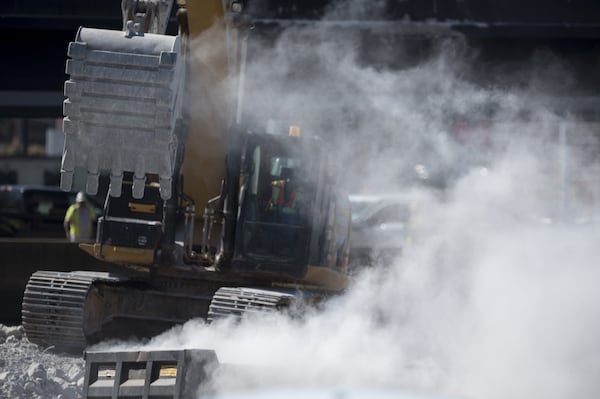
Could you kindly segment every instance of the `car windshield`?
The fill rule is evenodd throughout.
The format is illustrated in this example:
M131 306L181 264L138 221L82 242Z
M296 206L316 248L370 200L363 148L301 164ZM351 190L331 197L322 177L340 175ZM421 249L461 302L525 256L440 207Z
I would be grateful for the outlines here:
M4 212L18 212L22 211L22 191L20 190L10 189L6 187L2 187L0 190L0 210Z
M407 219L408 211L408 205L405 200L396 197L360 196L350 196L350 200L352 208L352 222L358 224L368 223L373 224L399 222L403 222Z
M41 190L29 190L24 193L23 199L27 213L36 214L61 219L63 218L71 202L74 202L74 195L70 193L66 193L57 191Z
M359 200L354 200L354 202L351 198L352 215L352 219L353 221L361 219L361 216L368 210L369 206L373 204L375 202L371 201Z

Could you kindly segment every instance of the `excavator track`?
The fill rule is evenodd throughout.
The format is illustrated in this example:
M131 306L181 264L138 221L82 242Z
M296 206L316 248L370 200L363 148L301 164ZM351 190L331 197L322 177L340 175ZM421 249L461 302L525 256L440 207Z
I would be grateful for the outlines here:
M22 323L26 336L30 342L46 347L53 346L55 350L60 350L69 352L78 349L85 348L87 344L84 328L86 315L84 311L87 297L91 287L96 280L112 280L119 279L107 273L79 271L69 272L38 271L31 276L25 289L22 307Z
M221 287L214 295L210 305L207 320L210 322L216 319L226 317L240 317L246 314L274 311L278 311L284 308L288 308L296 296L291 292L278 290L242 287Z

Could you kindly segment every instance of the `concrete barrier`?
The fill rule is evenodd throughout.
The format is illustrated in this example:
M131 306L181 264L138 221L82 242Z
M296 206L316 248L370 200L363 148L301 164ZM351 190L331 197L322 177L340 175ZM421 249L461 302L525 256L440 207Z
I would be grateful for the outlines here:
M85 270L96 271L104 271L116 273L122 272L122 269L115 265L99 261L81 250L76 243L71 243L62 239L0 239L0 305L0 323L9 325L21 323L21 304L26 284L31 274L38 270L63 271Z

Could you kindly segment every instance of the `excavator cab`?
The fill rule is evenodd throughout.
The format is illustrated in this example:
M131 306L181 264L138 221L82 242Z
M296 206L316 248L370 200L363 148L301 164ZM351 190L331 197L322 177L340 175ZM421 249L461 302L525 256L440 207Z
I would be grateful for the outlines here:
M315 176L314 165L303 158L296 142L299 138L249 134L244 148L241 172L240 202L234 261L234 269L284 273L296 276L303 276L308 260L308 251L312 220L312 211L307 205L315 202L315 184L308 177Z
M303 278L311 266L342 269L346 267L344 255L348 240L335 240L336 232L338 237L347 237L349 225L345 196L336 193L324 152L324 146L320 139L267 134L247 134L242 151L239 185L239 202L232 269L240 272L271 273L296 278ZM335 215L334 209L338 210L337 221Z

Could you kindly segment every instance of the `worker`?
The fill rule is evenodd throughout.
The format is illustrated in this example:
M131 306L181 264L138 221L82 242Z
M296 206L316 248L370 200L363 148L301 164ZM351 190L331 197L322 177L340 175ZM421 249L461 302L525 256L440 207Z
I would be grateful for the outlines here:
M85 194L82 192L78 192L76 196L76 202L68 208L64 220L64 227L67 239L68 239L72 242L88 242L93 240L93 224L96 218L94 210L87 203Z
M280 178L272 181L271 184L271 197L269 201L269 209L278 211L280 221L286 223L297 223L301 221L298 219L299 211L299 203L302 198L302 191L297 182L292 168L282 168Z
M280 178L276 179L271 182L271 197L269 203L269 209L280 208L295 208L296 204L297 196L293 171L291 168L282 168Z

